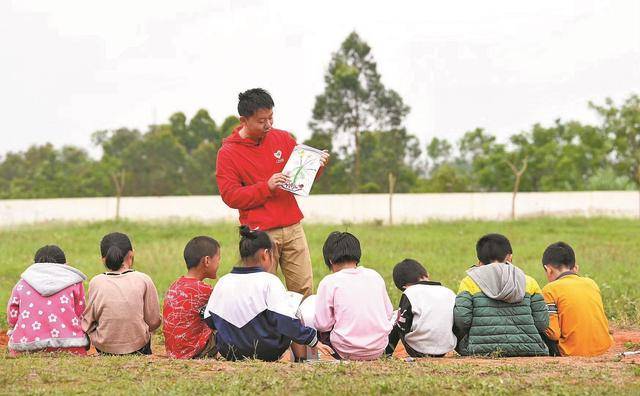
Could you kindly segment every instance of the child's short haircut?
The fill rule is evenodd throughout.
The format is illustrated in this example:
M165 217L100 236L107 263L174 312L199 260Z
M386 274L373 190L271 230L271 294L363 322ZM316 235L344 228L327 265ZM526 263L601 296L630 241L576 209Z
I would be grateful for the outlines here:
M428 272L418 261L411 259L406 259L395 265L393 271L393 279L394 283L399 290L404 290L407 284L414 284L424 277L428 277Z
M185 247L183 255L186 265L188 269L194 268L198 266L202 258L208 256L213 257L218 253L220 245L215 239L207 236L197 236L190 240Z
M45 245L36 251L34 259L34 263L49 263L66 264L66 257L64 252L59 246L55 245Z
M552 244L547 247L543 253L542 262L543 265L549 265L556 268L560 268L565 267L569 269L573 269L576 263L574 250L566 243L560 241Z
M260 109L272 109L274 106L274 101L268 92L261 88L254 88L239 94L238 110L239 116L249 117L256 113Z
M498 234L486 234L477 241L476 247L477 257L480 262L485 265L494 262L505 262L507 255L512 254L512 248L508 239L504 235Z
M335 231L330 233L323 246L323 255L325 263L330 270L333 264L338 264L350 262L356 262L356 264L360 262L361 254L361 249L359 241L352 233Z

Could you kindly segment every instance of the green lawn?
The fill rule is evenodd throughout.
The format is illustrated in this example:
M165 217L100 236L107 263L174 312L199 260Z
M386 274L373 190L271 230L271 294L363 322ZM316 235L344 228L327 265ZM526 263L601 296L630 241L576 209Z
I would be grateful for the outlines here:
M437 222L413 226L379 226L370 224L350 225L305 225L311 251L316 285L328 271L322 262L321 247L327 234L333 230L349 230L360 239L363 251L362 264L380 272L387 282L387 287L393 302L397 303L400 294L393 285L391 273L394 264L407 257L418 259L425 265L434 279L439 280L455 291L467 268L475 263L475 242L484 233L499 232L509 236L514 250L514 263L538 280L542 287L546 282L540 261L544 248L550 243L560 240L570 243L575 249L582 274L592 277L601 287L608 316L618 325L640 325L640 278L638 261L640 256L640 222L634 220L573 218L575 219L537 219L512 222L489 222L471 221L444 223ZM238 260L237 245L239 238L234 224L206 224L190 222L162 223L104 222L97 223L51 224L0 230L0 301L6 302L13 286L21 273L30 263L37 248L45 244L58 244L65 250L69 262L83 271L90 277L103 271L99 256L99 241L104 234L117 230L129 234L136 250L136 268L150 275L162 296L172 281L184 272L182 253L185 244L191 237L204 234L213 236L222 243L222 260L219 276L225 275ZM0 326L6 328L6 317L1 317Z
M534 358L512 364L506 359L495 360L485 359L426 359L409 363L399 359L365 362L305 364L249 362L189 361L141 357L58 357L54 358L22 357L0 361L0 392L8 394L66 394L73 393L102 394L204 394L291 394L332 395L355 394L447 394L526 395L549 394L588 394L637 395L640 390L640 370L639 365L605 360L579 362Z
M133 390L147 394L211 394L215 392L239 394L349 394L353 393L466 394L640 394L640 366L627 358L621 360L611 355L593 359L544 358L540 359L428 359L412 362L397 359L368 362L302 364L249 362L177 361L159 357L59 357L24 356L14 359L0 355L0 394L101 393L126 394ZM321 259L321 247L325 237L332 230L349 230L360 238L364 253L362 264L380 271L386 281L392 299L396 304L400 295L391 281L391 270L394 264L405 257L413 257L426 265L432 276L455 290L466 269L475 263L474 241L485 232L502 232L511 239L514 250L514 262L544 285L546 281L540 264L541 253L547 244L562 240L574 245L582 273L595 279L602 289L607 313L615 326L640 327L638 257L640 257L640 222L620 219L577 219L536 219L511 222L478 222L472 221L389 227L367 224L345 226L309 225L305 227L311 249L316 283L328 272ZM6 301L21 272L29 265L36 249L45 244L57 243L66 251L69 262L91 276L103 271L99 256L99 241L104 234L116 230L126 232L132 237L136 251L136 268L151 275L162 295L174 279L185 271L181 256L184 245L192 236L203 234L211 235L221 242L223 261L218 275L226 274L237 260L237 229L233 224L104 222L89 224L51 224L0 230L0 301ZM156 333L154 344L162 343L162 337ZM2 316L0 327L6 329L6 318Z

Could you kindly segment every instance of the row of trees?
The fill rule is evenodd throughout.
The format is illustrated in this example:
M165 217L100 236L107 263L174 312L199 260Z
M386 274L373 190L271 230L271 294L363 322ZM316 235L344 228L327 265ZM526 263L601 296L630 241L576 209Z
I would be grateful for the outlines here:
M215 182L215 161L217 152L223 138L229 134L238 122L236 117L231 116L218 126L206 110L199 110L188 122L184 114L179 112L172 115L167 124L151 125L144 134L135 129L122 128L110 131L97 131L92 136L93 142L102 149L102 157L98 160L91 158L85 150L70 145L57 149L50 144L34 146L23 152L7 154L0 164L0 198L29 198L134 195L138 196L163 195L216 194L217 190Z
M458 141L434 138L425 146L403 126L410 109L397 92L384 86L369 46L355 32L350 34L333 56L325 75L325 91L317 97L309 125L313 135L303 143L332 151L332 161L325 174L314 187L314 193L386 192L392 183L396 192L524 191L636 189L640 187L640 98L633 94L618 106L608 98L603 105L589 104L602 120L597 126L558 120L551 126L534 125L529 130L515 134L505 141L500 141L492 134L480 128L467 132ZM34 146L23 152L9 153L0 159L0 198L75 197L79 196L216 194L215 159L223 138L229 135L239 121L232 115L218 125L205 110L199 110L189 121L183 113L174 113L166 123L151 126L144 132L127 128L95 132L91 139L103 151L100 159L92 159L85 150L71 146L56 148L49 144Z

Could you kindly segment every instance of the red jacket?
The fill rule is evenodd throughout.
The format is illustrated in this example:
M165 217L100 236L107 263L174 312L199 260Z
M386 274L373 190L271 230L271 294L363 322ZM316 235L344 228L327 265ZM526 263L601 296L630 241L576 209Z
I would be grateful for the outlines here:
M300 222L303 217L293 194L279 188L272 192L268 189L267 181L274 174L282 171L295 146L296 142L289 133L275 129L271 129L258 144L254 140L242 138L238 133L241 127L237 127L229 137L225 139L217 155L216 172L216 179L222 200L230 207L239 210L239 215L240 224L247 225L253 229L267 230L292 225Z

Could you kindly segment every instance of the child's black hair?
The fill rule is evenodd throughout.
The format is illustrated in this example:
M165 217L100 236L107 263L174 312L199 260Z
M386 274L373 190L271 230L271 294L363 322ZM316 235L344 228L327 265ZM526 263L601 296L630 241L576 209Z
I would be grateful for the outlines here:
M55 245L46 245L37 250L34 257L34 263L49 263L66 264L66 257L64 252L59 246Z
M512 254L512 248L510 242L504 235L498 234L486 234L477 241L476 247L477 257L480 262L485 265L494 262L505 262L507 255Z
M330 270L333 265L351 262L359 263L361 258L361 249L359 241L355 236L348 232L341 232L335 231L330 233L323 246L323 255L325 263Z
M197 236L190 240L186 245L183 254L186 265L188 269L194 268L198 266L202 258L208 256L213 257L217 255L220 247L219 242L212 238L207 236Z
M576 260L574 251L571 246L564 242L559 241L550 245L545 249L542 258L542 265L549 265L557 269L564 267L572 270L575 266Z
M268 92L261 88L253 88L239 94L238 109L239 116L249 117L251 116L260 109L272 109L274 106L274 101Z
M399 290L404 290L407 284L414 284L420 281L421 278L428 277L428 273L424 266L421 265L418 261L408 258L395 265L393 272L393 279L394 283Z
M119 232L114 232L104 236L100 244L101 255L105 260L105 264L108 269L115 271L120 269L128 253L133 250L131 242L127 235Z
M272 240L266 232L258 230L251 230L247 225L242 225L239 229L241 238L239 244L239 248L241 259L244 260L254 256L260 249L272 249Z

